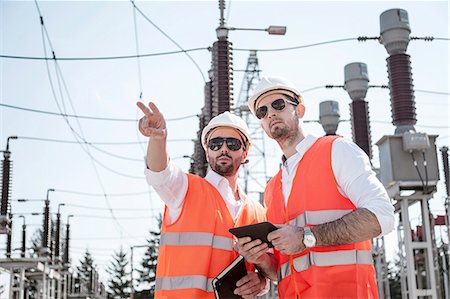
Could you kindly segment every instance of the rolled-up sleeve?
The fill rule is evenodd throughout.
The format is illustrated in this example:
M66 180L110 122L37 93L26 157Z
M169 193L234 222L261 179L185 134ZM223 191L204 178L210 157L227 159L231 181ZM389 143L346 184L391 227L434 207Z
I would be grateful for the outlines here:
M357 145L350 141L343 138L339 138L334 141L332 151L332 165L340 193L350 199L357 208L366 208L376 216L381 228L381 232L380 236L386 235L394 229L394 208L383 185L377 178L375 173L372 169L367 155Z
M169 209L170 223L174 222L177 219L181 212L183 202L187 191L188 185L187 175L176 165L169 161L167 168L160 172L155 172L147 168L145 170L145 176L148 184L152 186Z

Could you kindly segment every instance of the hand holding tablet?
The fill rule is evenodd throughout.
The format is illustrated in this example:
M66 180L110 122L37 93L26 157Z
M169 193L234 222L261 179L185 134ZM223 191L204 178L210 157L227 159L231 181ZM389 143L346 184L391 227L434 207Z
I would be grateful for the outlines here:
M267 240L267 235L278 228L270 222L263 222L259 223L248 225L233 228L229 229L230 233L239 238L245 237L249 237L253 240L260 239L262 242L267 243L269 248L271 248L274 246Z

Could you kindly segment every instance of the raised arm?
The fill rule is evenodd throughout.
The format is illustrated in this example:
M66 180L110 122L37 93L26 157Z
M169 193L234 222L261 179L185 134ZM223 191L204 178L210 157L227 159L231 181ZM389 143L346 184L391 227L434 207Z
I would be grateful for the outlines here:
M139 130L143 136L149 137L149 141L147 151L147 166L151 171L160 172L167 168L168 163L167 140L167 134L166 123L164 117L155 104L151 102L146 106L141 102L137 102L137 105L145 115L139 121Z

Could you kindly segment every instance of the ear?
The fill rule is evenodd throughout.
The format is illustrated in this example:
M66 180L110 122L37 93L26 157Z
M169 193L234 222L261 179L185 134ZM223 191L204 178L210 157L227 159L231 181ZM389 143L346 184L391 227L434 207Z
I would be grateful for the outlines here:
M301 103L297 105L296 112L299 119L302 119L304 117L305 111L305 105L302 103Z
M244 164L247 159L248 153L248 151L246 150L244 150L242 155L241 158L241 164Z
M205 151L205 156L208 163L209 163L209 159L208 150Z

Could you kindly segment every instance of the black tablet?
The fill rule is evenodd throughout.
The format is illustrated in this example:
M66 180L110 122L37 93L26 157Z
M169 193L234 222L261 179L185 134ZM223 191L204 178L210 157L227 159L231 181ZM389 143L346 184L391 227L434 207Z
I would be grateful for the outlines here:
M259 223L243 226L233 228L229 229L230 233L239 238L246 237L251 237L252 240L260 239L263 242L267 243L271 249L274 246L267 239L267 235L278 228L270 222L263 222Z

